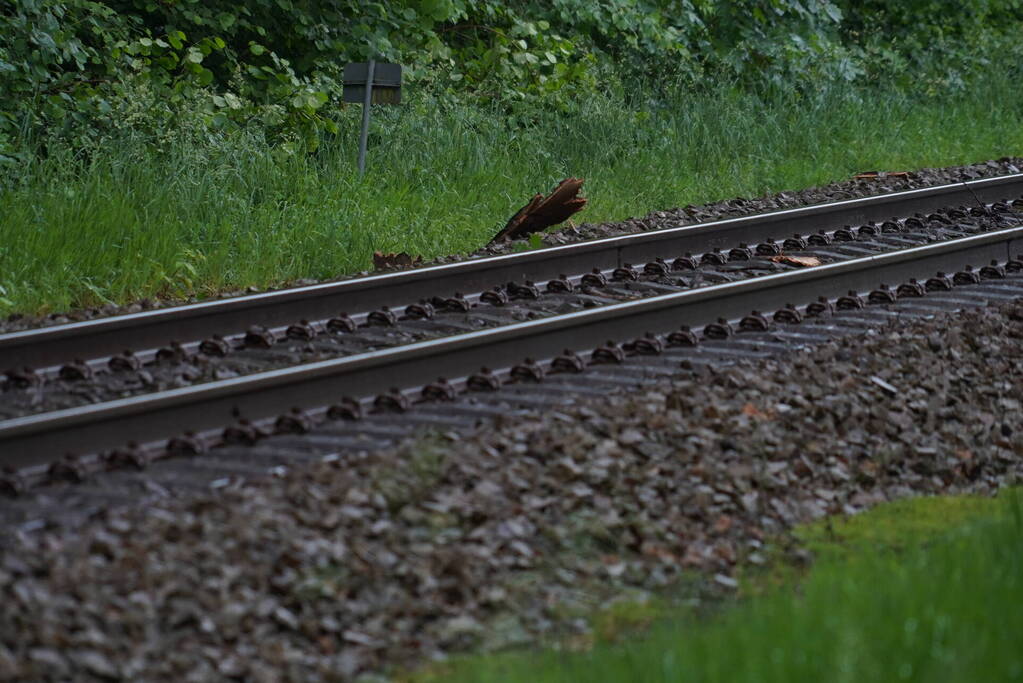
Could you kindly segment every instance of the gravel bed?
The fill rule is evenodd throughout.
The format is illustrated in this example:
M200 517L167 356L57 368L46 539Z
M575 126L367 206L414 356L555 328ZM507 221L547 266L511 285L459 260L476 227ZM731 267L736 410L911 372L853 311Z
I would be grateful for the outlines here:
M544 234L543 245L552 246L591 239L698 223L834 201L883 194L905 190L1017 173L1023 168L1023 157L1004 157L970 165L922 169L898 175L880 174L874 179L854 179L798 191L788 191L753 199L741 198L653 212L644 217L597 224L585 223L574 228L562 227ZM61 324L186 304L201 300L235 297L261 290L250 289L226 291L215 297L179 299L145 299L125 305L108 304L98 308L80 309L39 316L16 313L0 320L0 334L25 329ZM485 247L470 254L449 256L417 264L418 267L461 261L469 258L508 253L521 247L516 241ZM316 284L319 280L304 279L289 283L290 287ZM368 275L367 270L334 280L340 280Z
M113 511L78 531L19 536L0 551L0 680L348 680L472 648L497 649L556 635L587 634L586 611L620 595L660 590L697 571L721 591L730 589L736 563L762 561L764 542L798 523L829 514L852 513L889 498L944 492L993 492L1023 476L1023 413L1020 409L1023 362L1023 304L1015 303L889 328L856 338L844 338L797 356L684 375L654 388L519 418L461 437L439 435L392 451L358 455L221 493L162 503L144 514Z

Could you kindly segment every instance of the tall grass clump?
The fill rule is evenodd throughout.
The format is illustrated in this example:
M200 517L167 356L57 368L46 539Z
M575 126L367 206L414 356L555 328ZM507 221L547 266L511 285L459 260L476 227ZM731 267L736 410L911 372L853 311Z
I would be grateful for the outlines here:
M360 179L354 168L358 107L338 113L339 134L326 138L314 154L295 153L286 145L268 143L258 127L227 135L183 126L153 139L128 128L91 148L75 148L59 139L37 139L39 154L0 173L0 312L43 312L151 297L207 296L228 289L277 286L303 278L333 278L368 268L373 250L402 251L429 257L478 249L528 197L568 175L583 176L590 201L584 220L614 220L681 205L796 188L837 180L863 169L901 170L975 161L1023 152L1023 89L1018 88L1020 66L1006 59L960 91L945 94L836 83L810 92L778 89L763 95L724 83L693 94L676 87L627 97L613 92L587 98L572 115L542 110L512 126L499 110L476 104L438 103L426 93L413 93L402 108L376 108L367 175Z

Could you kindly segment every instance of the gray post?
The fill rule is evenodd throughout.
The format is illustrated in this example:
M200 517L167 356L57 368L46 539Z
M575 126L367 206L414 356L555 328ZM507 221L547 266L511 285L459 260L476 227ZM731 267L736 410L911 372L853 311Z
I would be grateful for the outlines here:
M358 168L360 176L364 174L370 116L370 111L372 99L372 90L374 79L375 65L375 61L370 59L368 63L368 71L366 80L362 121L358 162Z

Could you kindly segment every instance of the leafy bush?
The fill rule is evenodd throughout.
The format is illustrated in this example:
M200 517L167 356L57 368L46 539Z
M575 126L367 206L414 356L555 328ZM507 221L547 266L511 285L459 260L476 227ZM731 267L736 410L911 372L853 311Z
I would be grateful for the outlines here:
M315 149L322 132L335 132L341 69L346 62L374 57L404 63L408 82L449 100L483 99L498 104L506 113L527 118L541 107L571 113L586 96L600 90L638 91L635 84L682 82L692 87L726 78L753 88L814 88L823 81L897 78L909 63L931 63L938 54L941 71L931 83L932 88L957 87L965 70L984 67L983 45L999 35L1012 36L1023 21L1022 0L908 0L896 3L879 0L334 0L246 0L0 0L0 165L16 163L55 135L90 149L126 123L157 138L186 108L200 130L227 131L254 124L289 150Z

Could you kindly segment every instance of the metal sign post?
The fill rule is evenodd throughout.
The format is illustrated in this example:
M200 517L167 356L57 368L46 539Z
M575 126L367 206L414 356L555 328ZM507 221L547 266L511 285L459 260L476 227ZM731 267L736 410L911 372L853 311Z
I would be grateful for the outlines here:
M358 168L360 176L364 174L365 168L365 159L367 147L372 97L373 81L375 73L375 60L369 60L368 65L364 96L358 162Z
M401 99L401 87L402 69L400 65L369 60L369 62L348 64L344 70L343 102L361 102L363 106L358 162L359 175L364 175L368 138L371 104L399 104Z

